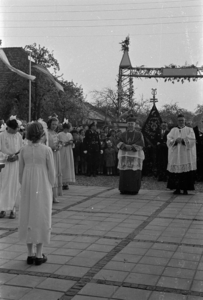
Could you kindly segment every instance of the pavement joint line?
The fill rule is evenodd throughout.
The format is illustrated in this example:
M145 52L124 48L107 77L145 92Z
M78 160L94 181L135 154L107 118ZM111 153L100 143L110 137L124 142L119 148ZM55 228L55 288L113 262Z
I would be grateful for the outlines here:
M112 212L98 211L91 210L91 211L78 210L70 209L64 209L62 210L67 210L71 212L83 213L92 214L108 214L112 214ZM143 217L147 217L150 215L144 214L136 214L136 212L134 213L124 213L116 212L113 214L120 215L137 216ZM181 217L176 218L167 216L160 216L156 218L165 219L169 219L180 220L184 220L182 221L188 220L188 218L188 216L184 218L179 218ZM189 220L194 221L199 221L199 222L203 221L203 219L193 218L189 219Z
M118 244L111 250L100 260L93 266L90 269L81 279L81 280L77 282L68 290L65 293L66 296L71 296L70 300L78 294L78 293L86 284L82 279L87 277L93 279L93 278L107 263L111 261L114 256L115 256L131 242L139 233L142 230L161 212L171 203L172 203L177 196L173 195L156 210L144 221L134 230L126 237L121 240L119 244ZM64 300L63 296L58 300Z
M72 207L76 206L89 200L93 198L98 196L98 195L111 190L115 188L110 187L103 191L101 191L92 195L88 196L81 200L75 203L73 203L67 206L57 210L55 208L53 209L56 211L52 212L52 216L57 214Z
M203 248L203 245L191 244L187 243L183 243L179 242L181 243L166 241L161 241L147 240L137 239L133 239L133 241L138 242L143 242L150 243L148 242L153 243L151 242L161 244L173 245L182 246L187 246L197 248Z
M1 235L0 234L0 239L1 239L10 235L18 231L18 228L14 228L16 229L9 230Z
M193 296L198 296L203 297L203 292L199 292L188 290L186 290L178 288L179 289L174 288L157 286L153 285L143 284L134 283L124 282L120 282L107 280L99 279L93 279L92 278L91 283L95 283L109 285L116 285L118 286L131 288L144 290L155 291L163 292L180 294L184 295Z
M13 269L0 268L0 274L3 273L10 274L23 275L36 276L49 278L62 279L74 281L80 281L81 279L81 277L71 276L67 275L63 275L48 273L43 272L35 271L19 270Z

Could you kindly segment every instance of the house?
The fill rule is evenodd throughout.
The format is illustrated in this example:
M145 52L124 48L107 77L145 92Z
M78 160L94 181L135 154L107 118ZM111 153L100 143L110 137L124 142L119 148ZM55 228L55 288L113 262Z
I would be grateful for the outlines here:
M102 127L105 125L110 125L116 121L115 119L106 112L105 112L101 109L92 105L92 104L88 102L84 102L84 105L88 113L87 123L91 123L94 121L96 122L98 127Z
M21 47L11 47L7 48L1 48L4 52L8 59L8 60L12 66L28 74L29 74L29 64L28 55L26 51ZM12 72L0 59L0 94L11 79L12 81L13 75L16 73Z

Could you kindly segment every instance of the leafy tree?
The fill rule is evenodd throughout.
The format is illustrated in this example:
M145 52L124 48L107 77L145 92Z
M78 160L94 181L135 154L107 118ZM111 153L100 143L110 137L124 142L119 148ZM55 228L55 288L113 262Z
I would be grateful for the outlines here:
M140 99L140 100L137 101L133 100L133 104L129 105L129 104L125 98L121 98L124 99L121 104L121 108L119 112L119 106L118 95L117 91L114 90L110 88L105 88L101 91L95 90L92 92L93 104L97 107L101 109L105 113L115 118L116 119L125 120L127 115L129 111L133 111L136 115L138 115L142 122L145 120L150 110L150 104L148 99L144 99L143 94Z
M195 111L195 114L203 114L203 105L198 104Z
M193 113L183 108L180 108L177 103L170 103L172 104L167 104L163 105L162 109L160 110L160 114L162 118L162 120L166 121L171 127L177 124L177 116L179 113L183 113L186 119L186 123L187 121L191 121L193 119L194 115Z
M54 51L51 51L51 52L46 48L44 46L42 47L40 46L35 43L31 45L26 45L24 48L27 53L30 53L31 50L31 56L35 63L43 66L49 69L49 68L53 68L55 75L60 69L59 64L57 60L54 57Z

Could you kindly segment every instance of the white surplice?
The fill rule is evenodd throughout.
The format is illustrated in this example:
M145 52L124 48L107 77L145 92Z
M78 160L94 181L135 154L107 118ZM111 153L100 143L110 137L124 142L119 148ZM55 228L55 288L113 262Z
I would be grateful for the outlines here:
M180 128L176 127L172 129L168 135L167 135L168 157L168 165L167 170L172 173L180 173L192 171L196 170L196 141L194 132L192 128L186 126L182 128ZM176 138L180 138L184 140L184 145L181 143L177 143L179 144L175 145Z
M6 130L0 134L0 160L5 163L5 167L2 170L0 174L0 211L13 210L17 199L19 195L20 184L19 183L19 161L11 162L6 161L8 156L19 152L23 144L22 138L20 133L12 134L8 133Z

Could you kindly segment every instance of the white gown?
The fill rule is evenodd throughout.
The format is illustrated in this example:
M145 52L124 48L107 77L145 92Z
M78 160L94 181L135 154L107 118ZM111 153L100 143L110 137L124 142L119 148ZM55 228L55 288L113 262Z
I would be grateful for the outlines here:
M21 185L21 196L19 208L19 239L24 242L37 244L40 243L47 244L50 242L51 228L52 197L52 187L55 181L55 173L52 149L45 145L39 143L35 144L30 143L21 150L19 161L19 178Z
M19 161L11 162L6 162L8 155L12 155L18 152L21 148L23 144L22 139L20 133L12 134L8 133L6 130L0 134L0 160L5 163L5 167L2 170L0 174L0 211L13 210L17 200L19 193L20 186L19 181Z
M60 151L61 159L62 178L62 181L64 185L69 183L70 182L75 182L75 178L74 159L73 154L72 145L68 145L67 147L62 147ZM60 132L58 135L59 139L62 143L65 143L70 141L73 140L73 137L71 133Z
M195 135L193 129L189 127L185 126L186 127L180 128L176 127L172 129L168 135L167 135L168 157L168 165L167 170L172 173L180 173L192 171L196 170L196 144ZM175 146L175 142L177 138L180 138L184 140L185 145L179 144Z

